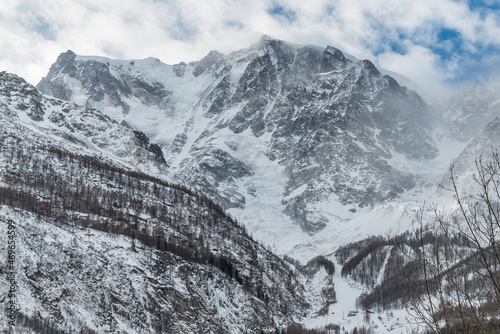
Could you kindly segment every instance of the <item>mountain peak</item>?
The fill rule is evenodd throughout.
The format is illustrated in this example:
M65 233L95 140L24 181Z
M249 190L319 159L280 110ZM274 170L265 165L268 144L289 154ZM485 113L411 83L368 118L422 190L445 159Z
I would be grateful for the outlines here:
M342 64L348 61L347 60L344 55L341 51L331 46L327 46L323 53L323 57L321 67L322 72L329 72L333 70L341 64Z
M344 55L340 50L336 48L328 45L324 52L332 55L333 57L334 58L341 61L345 61L346 59Z
M211 50L207 55L200 60L200 61L196 62L197 64L194 70L193 69L193 74L196 78L197 77L203 73L203 72L214 64L220 59L223 57L223 54L215 50Z
M368 71L371 75L380 75L380 73L379 71L372 62L366 59L361 61L362 65L362 67Z
M258 42L259 43L266 43L266 42L275 40L275 39L265 34L263 35L262 35Z
M76 55L73 51L68 49L67 51L60 54L57 59L56 63L65 63L69 61L73 61L76 57Z
M253 46L259 48L257 49L263 48L269 46L276 46L285 44L287 45L291 45L291 43L288 43L282 40L276 39L271 37L267 35L262 35L258 42L253 45Z

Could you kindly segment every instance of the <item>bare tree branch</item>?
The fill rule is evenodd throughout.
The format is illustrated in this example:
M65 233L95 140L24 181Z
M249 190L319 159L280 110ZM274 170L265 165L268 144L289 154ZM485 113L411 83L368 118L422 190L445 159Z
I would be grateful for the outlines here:
M478 193L470 195L464 195L460 193L453 165L450 166L451 189L457 205L457 212L447 212L434 208L434 222L426 223L423 216L424 207L417 216L416 238L420 241L417 253L419 270L407 274L412 292L411 313L417 322L424 323L433 333L500 333L500 185L500 155L493 149L491 161L485 162L481 156L476 161L476 172L472 179L478 187ZM429 243L427 230L432 231L433 240Z

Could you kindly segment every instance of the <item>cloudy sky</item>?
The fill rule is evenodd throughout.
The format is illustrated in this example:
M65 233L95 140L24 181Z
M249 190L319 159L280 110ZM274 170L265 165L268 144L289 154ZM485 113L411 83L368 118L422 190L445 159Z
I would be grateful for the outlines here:
M153 56L169 64L198 60L212 50L226 53L246 47L255 42L264 34L279 39L301 44L332 45L362 59L369 59L381 67L401 73L438 97L449 94L466 83L472 82L491 87L500 85L500 81L495 78L500 69L500 0L307 0L29 0L2 0L0 7L0 69L15 73L35 84L44 76L59 54L69 49L80 55L96 55L125 59L138 59Z

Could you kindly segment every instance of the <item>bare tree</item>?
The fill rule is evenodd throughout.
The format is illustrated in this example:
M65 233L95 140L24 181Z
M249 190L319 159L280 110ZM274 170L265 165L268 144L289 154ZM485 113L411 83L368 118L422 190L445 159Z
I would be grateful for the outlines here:
M0 77L2 77L5 73L6 75L6 73L5 69L4 71L0 72Z
M424 218L424 207L417 216L418 227L415 232L420 244L411 255L418 265L413 267L413 271L407 273L412 293L410 312L418 322L426 324L434 333L500 333L500 177L500 159L498 151L493 151L491 160L485 162L482 157L476 160L476 170L472 178L477 188L476 193L465 195L460 192L453 164L450 168L451 189L456 203L456 209L452 211L433 209L434 221L426 222Z

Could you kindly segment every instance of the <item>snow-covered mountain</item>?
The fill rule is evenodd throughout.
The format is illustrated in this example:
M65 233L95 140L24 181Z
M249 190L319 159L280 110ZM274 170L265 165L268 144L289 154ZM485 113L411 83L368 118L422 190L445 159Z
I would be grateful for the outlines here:
M79 56L70 51L62 53L37 87L44 95L13 74L0 80L1 168L1 226L11 219L19 225L19 265L20 305L26 324L37 323L53 330L75 328L75 324L90 331L163 332L248 332L273 331L296 321L316 326L329 321L351 329L364 321L344 318L343 314L355 309L358 295L379 297L399 265L397 248L389 237L406 233L423 201L450 203L438 184L448 187L448 166L453 160L460 185L468 190L475 157L499 146L500 93L473 87L460 93L438 107L429 108L419 95L399 84L412 85L404 78L376 68L369 60L359 60L332 47L298 45L265 37L250 47L226 55L213 51L200 61L169 66L154 58L139 60L117 60L92 56ZM375 239L369 239L338 249L343 245L377 235L389 238L377 246L376 260L364 256L349 274L329 274L324 257L305 265L286 262L271 253L270 249L299 258L304 263L319 254L344 266ZM395 328L406 325L400 320L378 316L378 325ZM95 277L95 284L88 283L88 277ZM268 246L259 245L250 235Z
M228 333L273 331L310 316L335 300L328 262L316 260L303 267L286 262L253 240L242 225L226 214L220 206L205 196L177 183L159 150L143 134L123 126L97 110L41 95L34 87L15 75L9 73L0 80L0 190L0 243L1 247L0 278L1 313L6 315L7 296L14 283L19 332L54 333L76 331L88 333L116 332L137 333ZM10 235L6 232L10 223L15 226L14 258L5 256ZM1 317L0 329L8 329L7 318ZM308 288L308 282L315 279L314 290Z
M473 86L465 89L448 99L443 105L442 115L444 123L448 128L451 136L460 141L466 144L465 148L454 160L454 173L458 184L460 188L467 192L472 192L474 184L472 176L476 171L476 162L481 157L483 164L491 160L492 151L500 149L500 90L496 87L489 87ZM452 184L448 174L442 179L442 183L447 189Z
M401 159L410 163L429 161L438 155L427 106L417 94L401 86L390 76L384 75L368 60L357 61L331 46L324 49L314 46L292 44L263 36L255 45L223 56L214 50L198 62L167 65L154 58L139 60L114 60L105 58L79 56L70 51L61 54L46 76L36 87L45 94L96 108L113 118L143 132L162 148L167 163L179 178L215 200L247 223L251 231L269 233L269 220L282 227L294 223L312 235L330 223L352 218L357 210L394 199L426 182L418 175L401 168Z

